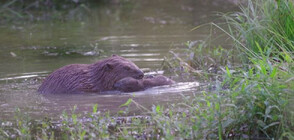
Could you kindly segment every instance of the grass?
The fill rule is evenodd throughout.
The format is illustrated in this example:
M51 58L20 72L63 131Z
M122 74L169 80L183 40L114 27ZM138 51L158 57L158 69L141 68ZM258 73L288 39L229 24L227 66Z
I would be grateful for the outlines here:
M143 111L144 116L134 117L120 117L128 114L128 109L119 112L111 116L107 113L100 113L97 105L93 105L93 111L86 116L75 113L75 106L71 112L65 112L60 116L61 120L56 122L50 119L45 119L37 121L31 119L17 110L17 115L13 121L2 121L0 128L0 139L16 138L21 139L133 139L246 139L294 139L294 107L290 105L294 99L293 34L293 2L288 0L283 1L265 0L258 0L254 2L249 1L247 5L243 5L240 12L222 15L226 22L222 24L211 24L225 33L233 43L234 49L238 51L238 55L234 56L235 52L218 47L213 47L211 43L201 42L186 42L187 50L182 55L171 51L171 56L167 58L167 65L177 72L186 72L206 80L208 88L200 93L192 93L188 96L182 95L182 102L176 103L171 103L167 106L155 105L150 109L142 106L132 99L128 100L122 107L134 104ZM242 60L240 65L232 63L233 56Z
M273 58L280 57L285 60L293 58L294 44L294 12L293 1L289 0L266 0L257 0L253 2L250 0L247 5L240 7L241 11L236 13L230 14L224 14L223 17L226 20L225 25L228 30L224 31L224 28L214 24L214 25L222 30L230 36L230 37L235 43L236 48L240 50L240 53L246 53L245 59L253 57L259 57L263 55Z
M289 103L294 98L293 63L292 61L277 63L270 62L271 58L267 56L261 55L259 58L251 57L248 63L238 67L234 66L219 67L215 72L205 71L196 74L199 78L210 79L210 90L204 92L202 96L197 94L191 97L192 101L190 100L182 104L187 108L191 108L192 116L196 118L203 118L194 122L200 122L210 125L205 127L195 127L198 133L199 132L205 136L196 135L199 137L188 137L188 139L194 138L201 139L205 139L210 135L214 135L214 139L219 138L230 139L284 139L291 139L294 135L294 124L293 120L294 110ZM208 62L212 58L216 61L220 61L218 53L205 53L206 57L209 57L210 59L203 59L200 64L206 64L203 66L193 67L196 69L205 67ZM203 49L201 44L199 45L195 45L192 50ZM210 131L211 134L205 134L205 131ZM217 46L212 52L219 50ZM172 63L174 68L178 63ZM195 112L195 110L202 110L202 112ZM199 62L199 59L194 60ZM216 77L212 79L209 77Z

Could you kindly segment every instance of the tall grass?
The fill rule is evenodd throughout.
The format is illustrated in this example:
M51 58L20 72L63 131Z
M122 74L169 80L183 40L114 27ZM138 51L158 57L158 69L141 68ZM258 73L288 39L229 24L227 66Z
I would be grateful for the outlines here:
M222 72L212 73L207 70L202 72L203 75L211 75L215 78L210 78L208 86L210 90L206 91L201 94L195 94L194 96L190 96L188 100L179 104L179 106L185 106L192 118L186 118L189 119L193 119L196 124L191 124L197 131L197 135L190 135L190 138L222 138L226 139L230 138L235 139L288 139L294 138L294 120L293 122L294 108L288 103L294 100L294 83L293 62L272 62L270 57L261 54L259 57L253 57L247 58L249 62L240 64L245 66L239 67L224 66L220 65L217 69L222 69ZM216 59L211 61L221 62L219 57L213 53L207 53L208 54L203 58L207 58L209 55L209 59L194 59L195 64L204 66L194 66L195 70L197 67L206 68L207 60ZM188 50L196 52L205 48L201 45L190 46ZM165 122L171 124L178 125L179 122ZM202 125L196 126L197 122L202 122ZM215 52L219 47L209 51ZM187 128L185 131L194 131ZM229 60L228 60L223 64L228 64ZM201 57L201 55L196 56Z
M293 58L294 44L294 9L292 0L257 0L255 1L249 0L247 4L240 7L241 11L231 14L224 14L224 18L226 21L225 25L226 25L228 30L224 31L235 41L235 45L237 49L239 49L241 53L246 53L245 58L252 57L258 57L264 55L273 57L277 56L282 57L283 60ZM221 28L222 30L225 28Z
M222 15L225 20L225 24L220 24L210 23L215 27L226 33L233 42L233 48L238 50L239 59L243 60L241 64L241 68L226 67L226 76L221 78L214 78L222 80L214 82L214 87L218 87L215 91L211 91L210 94L219 95L214 97L220 97L219 102L211 101L219 106L223 105L220 118L214 118L218 125L223 127L218 127L219 137L230 138L226 136L243 136L254 139L258 138L271 139L294 139L294 124L293 119L294 109L289 103L294 100L294 73L293 69L294 33L294 12L293 1L287 0L282 1L266 0L259 0L253 1L249 0L247 5L242 5L239 12ZM195 53L202 48L199 46L189 47L189 51ZM198 62L200 58L193 58L193 62ZM209 126L209 131L213 128ZM200 62L196 64L202 65ZM213 111L207 110L211 113ZM208 101L205 98L203 100Z

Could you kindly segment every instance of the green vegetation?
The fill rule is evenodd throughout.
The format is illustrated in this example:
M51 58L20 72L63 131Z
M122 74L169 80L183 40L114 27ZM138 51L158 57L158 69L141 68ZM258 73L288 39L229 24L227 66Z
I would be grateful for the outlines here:
M241 12L239 12L223 16L226 21L227 31L217 25L215 25L229 35L235 42L235 47L240 50L240 53L246 54L245 58L247 59L252 57L259 58L264 55L271 58L276 59L280 56L283 60L287 60L293 58L294 44L294 10L293 1L289 0L271 0L266 1L264 0L258 0L254 3L248 0L248 5L244 6L241 6Z
M233 53L220 47L215 48L208 42L187 42L187 54L181 56L174 53L168 59L168 66L175 67L185 67L188 73L204 79L209 84L206 90L199 93L194 93L189 96L183 96L183 101L165 106L153 106L151 110L140 105L130 98L123 106L134 104L145 112L147 117L117 117L127 115L128 111L122 111L115 115L111 116L107 113L100 113L96 104L93 108L93 112L85 116L74 113L75 108L71 113L63 113L60 122L46 119L39 121L33 121L21 114L17 115L14 121L8 122L0 122L0 139L7 138L21 138L28 139L32 138L51 139L59 138L66 139L96 139L101 138L140 139L177 139L181 138L186 139L294 139L294 107L290 105L294 100L294 67L293 63L294 37L294 11L293 2L289 0L280 1L268 0L257 0L255 4L249 1L247 6L241 6L241 12L223 15L227 23L221 25L214 23L210 24L219 29L229 36L238 52L237 58L243 60L241 66L232 63Z

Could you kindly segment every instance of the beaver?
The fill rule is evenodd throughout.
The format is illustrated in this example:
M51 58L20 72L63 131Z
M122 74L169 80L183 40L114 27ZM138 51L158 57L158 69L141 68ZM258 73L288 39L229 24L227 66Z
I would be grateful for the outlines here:
M120 80L114 84L114 89L125 92L129 92L140 91L145 90L145 89L157 86L170 85L175 83L174 81L164 76L160 75L157 76L144 78L142 79L136 79L132 77L127 77Z
M46 94L49 93L80 93L95 92L99 92L113 90L113 85L118 81L126 77L131 77L135 79L141 79L144 77L144 73L132 62L124 58L117 55L113 55L112 57L104 59L92 64L72 64L62 67L58 69L52 73L45 79L40 87L37 92Z

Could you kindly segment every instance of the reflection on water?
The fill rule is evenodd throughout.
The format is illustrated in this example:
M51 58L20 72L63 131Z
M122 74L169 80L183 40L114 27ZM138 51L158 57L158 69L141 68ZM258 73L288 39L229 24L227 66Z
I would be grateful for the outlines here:
M43 71L39 72L33 72L25 73L11 74L7 74L6 77L2 78L0 78L0 81L5 81L12 80L23 79L37 77L44 76L48 76L46 75L50 72L46 71Z
M160 69L162 62L170 49L175 48L183 48L186 41L205 39L208 33L208 29L202 29L195 32L190 32L190 29L202 23L213 20L212 12L217 11L231 11L237 7L225 1L215 0L189 0L183 1L173 0L165 1L147 0L149 1L132 2L127 4L113 5L107 5L96 7L91 7L87 15L84 15L83 20L54 21L8 25L0 25L0 109L1 113L0 118L4 117L8 117L12 115L17 106L35 116L53 116L71 108L75 105L78 105L78 111L84 112L90 110L93 104L98 104L100 109L115 111L119 110L118 106L124 103L127 99L132 97L139 103L148 106L166 101L174 101L179 98L179 93L191 94L192 91L197 91L199 83L195 82L185 82L170 86L158 87L135 93L135 97L131 94L124 94L117 92L101 95L96 94L78 95L57 95L47 96L39 95L36 91L44 77L54 70L65 65L75 63L91 63L115 53L135 62L142 69L150 74L164 74L164 71L154 72Z
M179 93L191 91L190 92L197 90L200 85L200 83L198 82L182 82L172 85L170 85L155 87L148 89L147 90L134 93L132 94L139 95L161 94L168 93L166 94L175 93ZM165 95L162 96L170 96L165 94Z

